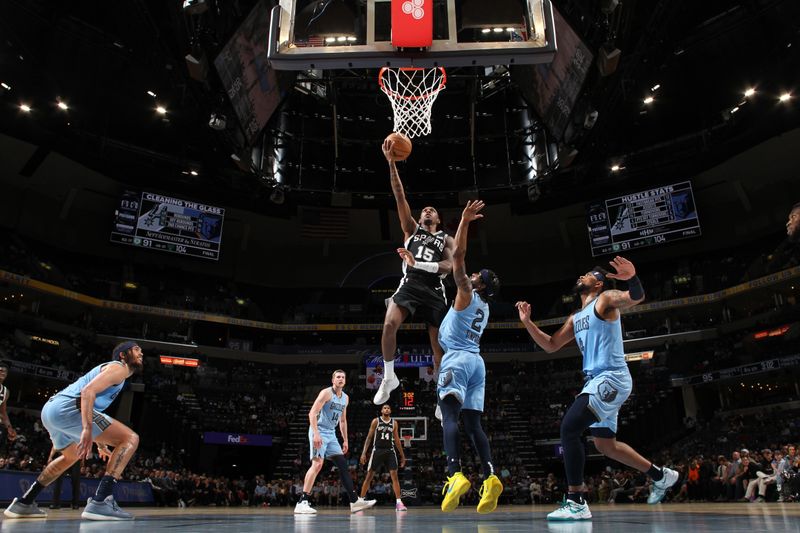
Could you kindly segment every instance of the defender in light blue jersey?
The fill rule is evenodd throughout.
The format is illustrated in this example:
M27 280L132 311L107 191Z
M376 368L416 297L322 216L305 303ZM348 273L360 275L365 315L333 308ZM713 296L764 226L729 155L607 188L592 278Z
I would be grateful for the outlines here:
M516 303L520 319L535 342L548 353L555 352L574 338L583 357L584 387L563 418L561 425L561 436L569 493L562 506L547 516L548 520L586 520L591 518L591 513L583 497L585 452L580 438L588 428L598 451L611 458L648 474L655 480L648 503L658 503L678 478L677 472L668 468L659 468L628 445L616 440L618 411L632 391L632 380L625 361L621 324L621 310L632 307L644 299L644 292L632 262L618 256L609 263L617 271L613 274L598 266L578 279L573 291L581 297L582 309L570 316L561 328L551 336L544 333L531 320L531 306L523 301ZM606 290L610 279L626 280L628 284L628 291Z
M3 514L10 518L45 518L46 514L37 507L35 499L41 491L79 460L89 456L92 450L93 442L97 442L100 456L108 460L106 471L94 496L89 499L81 517L92 520L133 520L132 515L120 509L113 497L113 486L132 457L138 446L139 438L130 428L103 413L117 396L130 376L141 371L143 367L143 353L138 344L132 341L126 341L113 348L111 361L98 365L76 381L51 397L42 409L41 416L44 427L48 430L53 446L61 455L49 463L23 496L14 500Z
M335 370L331 378L332 386L321 390L308 414L310 427L308 433L310 449L311 465L304 478L303 493L294 510L294 514L317 514L310 501L312 488L326 458L332 461L338 468L341 481L345 488L350 501L351 512L355 512L374 506L377 500L365 500L356 494L344 454L348 452L347 408L349 401L348 395L343 390L347 377L343 370ZM336 430L338 425L343 439L342 445L337 441Z
M467 202L455 238L455 249L453 255L453 274L457 289L456 300L447 313L439 330L439 343L444 351L438 373L437 390L438 401L437 418L440 411L443 428L444 447L448 457L448 478L443 491L445 495L441 505L442 511L449 512L457 509L461 496L470 489L470 482L461 472L460 459L459 418L463 418L464 428L481 459L484 481L480 492L481 499L477 507L479 513L493 512L504 486L494 474L489 442L481 426L480 420L484 402L486 372L479 346L481 336L489 320L489 300L499 291L500 283L495 273L485 269L468 277L466 272L465 261L469 223L484 216L480 213L485 204L480 200ZM408 265L413 267L416 258L410 253L401 254Z

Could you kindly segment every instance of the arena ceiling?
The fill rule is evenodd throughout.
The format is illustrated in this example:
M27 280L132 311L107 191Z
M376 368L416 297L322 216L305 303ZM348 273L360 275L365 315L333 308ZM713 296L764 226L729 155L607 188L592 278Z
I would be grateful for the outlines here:
M299 204L331 205L332 192L342 205L382 207L393 203L379 146L391 113L385 97L377 92L375 71L326 71L330 91L323 97L291 88L258 141L269 147L288 145L282 181L284 203L276 204L272 166L253 170L236 166L230 155L244 153L246 143L213 64L203 82L191 76L184 56L201 54L212 60L256 4L256 0L208 0L210 9L200 17L185 14L181 1L133 0L126 2L50 2L43 0L7 0L0 5L0 83L0 131L39 144L39 159L55 150L132 186L182 192L261 212L287 213ZM519 211L543 210L605 194L688 177L766 139L798 127L800 4L794 0L707 1L673 0L630 0L615 7L612 1L555 0L555 4L593 52L605 45L623 52L615 73L604 77L592 68L573 112L573 133L561 142L559 161L539 169L536 202L529 195L528 164L520 154L532 126L514 123L515 114L525 114L529 105L519 77L499 69L457 69L436 105L434 135L418 142L411 160L401 168L409 193L447 206L459 203L459 191L476 191L489 202L509 202ZM218 132L208 126L211 113L225 114L228 127ZM329 133L334 102L341 127L335 136ZM475 132L466 125L471 103L479 118ZM583 129L584 118L594 110L599 117L591 129ZM783 93L795 95L786 102L778 101ZM164 116L154 110L159 104L168 110ZM753 87L756 93L745 98L744 90ZM30 113L19 110L22 103L30 105ZM58 100L68 105L67 111L56 106ZM299 137L305 149L298 154Z

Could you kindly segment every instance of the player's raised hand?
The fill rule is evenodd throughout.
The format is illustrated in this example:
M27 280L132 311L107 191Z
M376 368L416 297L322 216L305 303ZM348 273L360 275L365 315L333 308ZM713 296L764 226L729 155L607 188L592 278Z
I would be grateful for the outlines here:
M385 157L389 163L393 163L395 160L393 153L394 141L389 139L385 139L382 145L382 150Z
M524 301L518 301L515 305L518 311L520 321L523 322L529 321L531 318L531 307L529 303Z
M628 260L620 256L616 256L609 264L616 270L616 273L608 273L606 277L611 279L628 280L636 275L636 271L634 265Z
M473 201L468 201L466 205L462 214L462 219L470 222L478 219L483 218L483 214L478 213L486 206L484 202L480 200L475 200Z
M397 248L397 251L401 258L406 262L409 267L413 267L416 262L414 257L412 253L408 249L404 248Z

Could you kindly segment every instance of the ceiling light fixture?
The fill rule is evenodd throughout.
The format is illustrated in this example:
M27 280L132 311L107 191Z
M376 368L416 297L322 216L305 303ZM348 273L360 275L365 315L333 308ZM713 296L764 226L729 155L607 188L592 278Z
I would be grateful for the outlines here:
M189 171L189 175L190 174L193 176L198 176L199 172L196 170L193 169Z
M756 93L756 90L754 88L750 87L744 92L744 96L747 98L751 97L752 96Z
M654 101L654 97L650 96L647 96L647 97L643 99L643 103L646 104L650 104Z
M656 91L661 87L660 84L657 84L652 87L651 88L651 92L655 92Z
M61 101L60 101L57 103L57 107L65 111L69 109L69 107L65 102Z
M1 82L3 83L0 83L0 87L1 85L3 89L7 90L11 90L11 86L5 83L5 82Z
M154 98L157 96L153 91L149 90L145 93Z
M786 102L792 98L792 96L790 93L786 92L786 93L781 94L779 98L779 101L783 103Z
M161 115L166 115L167 111L167 109L162 106L158 106L156 109L156 112Z
M615 164L616 165L612 165L610 169L612 172L616 172L620 170L621 167L619 165Z
M19 109L24 112L27 113L28 113L32 110L31 107L26 104L20 104Z

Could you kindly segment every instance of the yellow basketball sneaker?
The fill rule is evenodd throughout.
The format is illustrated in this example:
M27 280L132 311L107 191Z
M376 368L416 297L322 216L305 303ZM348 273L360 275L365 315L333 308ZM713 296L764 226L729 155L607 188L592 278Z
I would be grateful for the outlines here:
M461 498L469 489L471 485L469 481L461 472L458 472L452 476L448 478L442 492L445 496L441 504L441 510L444 512L450 512L455 510L458 506Z
M491 476L485 479L479 492L481 498L477 507L477 512L482 514L491 513L496 509L499 498L503 491L503 485L496 475L492 474Z

